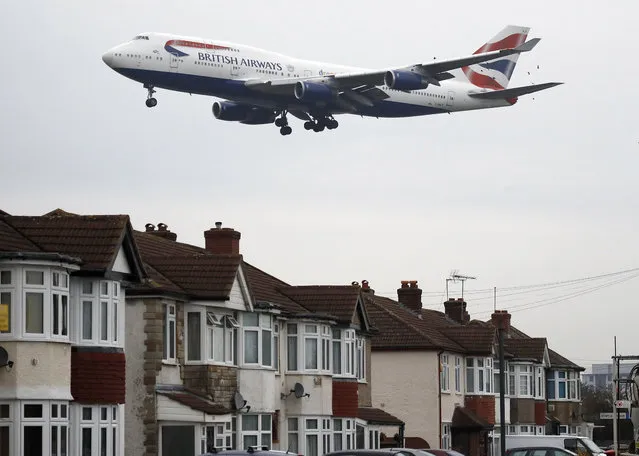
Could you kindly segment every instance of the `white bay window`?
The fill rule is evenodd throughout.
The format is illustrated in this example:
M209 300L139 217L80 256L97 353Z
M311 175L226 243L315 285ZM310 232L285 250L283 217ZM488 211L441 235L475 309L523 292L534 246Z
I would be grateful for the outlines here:
M76 312L77 316L77 335L73 338L83 345L123 345L120 341L120 307L124 302L124 298L121 294L119 281L103 281L87 279L83 279L80 287L79 308Z
M244 356L243 360L244 364L273 368L273 315L264 313L242 313L243 351Z
M492 357L466 357L466 394L493 394L493 376Z
M286 324L287 334L287 370L290 372L306 372L326 374L331 374L331 353L339 352L341 348L335 346L336 340L331 338L331 333L335 338L337 329L331 332L331 328L327 325L314 322L306 323L290 323ZM333 369L339 367L333 362Z
M187 306L185 310L186 320L186 345L185 349L187 362L214 364L236 365L236 359L237 329L239 325L234 317L228 314L218 313L202 306ZM169 332L167 336L174 340L175 334L173 323L174 319L170 314L171 310L169 305L168 321L164 329ZM175 346L174 342L168 344L169 355Z

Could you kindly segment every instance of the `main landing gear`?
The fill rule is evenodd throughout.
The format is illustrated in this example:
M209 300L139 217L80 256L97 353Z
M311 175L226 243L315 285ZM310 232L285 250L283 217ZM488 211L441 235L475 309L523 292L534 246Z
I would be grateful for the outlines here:
M284 136L289 135L292 133L292 128L288 125L288 121L286 115L286 111L284 111L279 118L275 119L275 125L280 128L280 134Z
M326 129L332 130L338 127L339 125L338 121L331 116L328 117L320 118L313 120L306 121L304 124L304 128L307 130L312 130L315 132L320 132Z
M157 99L153 97L154 92L155 94L154 86L144 84L144 88L146 88L148 92L146 102L145 102L147 107L151 108L156 106L157 104Z

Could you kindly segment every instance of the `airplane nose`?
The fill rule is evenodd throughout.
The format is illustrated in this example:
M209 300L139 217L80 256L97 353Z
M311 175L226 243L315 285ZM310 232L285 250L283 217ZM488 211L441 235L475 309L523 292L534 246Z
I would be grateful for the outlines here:
M113 58L113 53L112 51L108 51L102 55L102 59L106 65L107 65L110 67L112 66Z

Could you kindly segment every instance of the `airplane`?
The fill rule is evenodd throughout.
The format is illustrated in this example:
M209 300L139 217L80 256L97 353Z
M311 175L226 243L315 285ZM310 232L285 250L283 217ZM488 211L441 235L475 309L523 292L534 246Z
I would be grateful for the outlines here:
M341 113L372 117L406 117L510 106L516 103L519 97L556 86L563 83L554 82L507 88L520 54L531 51L541 39L537 38L526 41L530 28L508 25L471 55L383 69L366 69L299 59L241 44L162 33L143 33L107 51L102 57L103 61L116 72L142 84L147 91L146 107L157 106L156 88L222 98L211 105L215 119L251 125L275 124L285 137L293 131L288 122L288 114L302 120L305 129L316 132L338 128L338 121L333 117Z

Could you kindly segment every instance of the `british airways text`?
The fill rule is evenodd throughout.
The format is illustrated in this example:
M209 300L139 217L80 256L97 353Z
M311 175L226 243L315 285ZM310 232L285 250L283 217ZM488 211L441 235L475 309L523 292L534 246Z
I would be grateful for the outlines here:
M202 52L198 52L198 57L200 61L206 61L219 63L223 63L242 66L280 71L283 69L281 63L263 61L254 59L249 59L234 57L226 55L204 53Z

